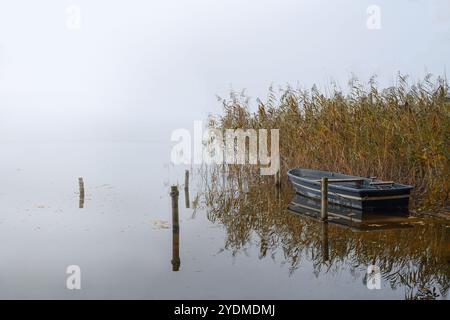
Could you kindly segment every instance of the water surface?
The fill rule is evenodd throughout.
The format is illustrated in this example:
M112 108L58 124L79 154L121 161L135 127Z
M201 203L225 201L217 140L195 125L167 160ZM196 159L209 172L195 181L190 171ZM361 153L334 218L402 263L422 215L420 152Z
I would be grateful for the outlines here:
M228 173L228 179L216 172L203 176L198 168L191 168L188 208L183 187L184 169L169 164L170 144L166 142L108 143L2 144L0 199L0 298L52 298L75 299L83 298L234 299L390 299L423 298L448 299L450 272L450 223L432 219L407 219L408 228L395 228L372 231L360 231L331 223L325 226L316 220L286 211L287 206L293 195L285 185L279 193L268 178L250 184L245 176ZM173 248L170 186L178 183L180 187L179 208L179 248ZM82 290L66 289L66 267L79 264L82 272ZM382 273L381 290L367 289L367 266L378 265ZM78 177L84 178L86 192L83 207L79 208ZM180 256L179 271L173 271L174 254Z

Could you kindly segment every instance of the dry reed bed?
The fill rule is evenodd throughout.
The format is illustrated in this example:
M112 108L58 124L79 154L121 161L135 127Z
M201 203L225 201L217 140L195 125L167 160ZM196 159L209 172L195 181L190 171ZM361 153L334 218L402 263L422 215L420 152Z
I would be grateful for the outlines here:
M224 129L235 128L274 128L280 130L280 150L282 161L282 175L291 167L304 167L328 170L361 176L376 176L380 179L396 181L416 186L412 206L420 210L424 208L449 212L450 179L450 102L449 88L446 81L440 78L434 80L430 75L418 83L410 85L406 76L399 75L395 86L382 90L378 88L374 77L366 86L353 79L349 82L349 93L345 94L334 85L327 95L314 87L310 90L295 90L289 87L280 90L279 95L270 87L267 101L257 100L258 110L252 113L249 106L250 99L243 94L232 93L229 99L220 99L224 107L224 114L210 118L210 126Z

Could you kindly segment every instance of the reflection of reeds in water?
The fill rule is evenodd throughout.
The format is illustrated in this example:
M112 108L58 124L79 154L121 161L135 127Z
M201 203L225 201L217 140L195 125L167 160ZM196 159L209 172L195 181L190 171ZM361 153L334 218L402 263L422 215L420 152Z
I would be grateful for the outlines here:
M283 256L283 263L290 264L290 272L295 272L304 258L312 261L316 275L341 272L344 266L353 273L357 271L365 273L367 266L374 264L380 267L383 279L393 288L404 287L406 298L421 297L421 291L436 289L441 296L447 294L450 284L450 229L441 222L432 220L422 224L419 220L411 229L382 230L370 232L355 232L348 228L333 224L325 225L313 219L290 213L285 210L293 195L288 191L277 193L272 180L253 176L244 170L227 170L226 184L220 183L221 170L215 167L206 169L203 173L203 203L210 221L224 225L227 232L225 248L235 254L253 245L259 246L259 258ZM242 187L245 180L248 184L247 191ZM417 222L412 218L411 223Z
M331 88L330 93L320 91L314 86L310 91L288 88L281 90L279 99L274 90L270 89L267 102L258 101L258 110L255 114L249 111L249 99L244 95L232 93L230 99L223 99L224 114L216 118L211 118L210 125L221 129L250 128L279 129L282 173L293 167L303 167L341 172L359 176L376 176L383 180L393 180L404 183L415 185L413 206L442 208L448 212L450 196L450 110L449 88L444 80L433 81L427 76L424 81L413 86L409 85L406 77L399 75L397 85L384 90L378 88L373 77L366 88L354 79L350 83L350 93L346 96L337 87Z

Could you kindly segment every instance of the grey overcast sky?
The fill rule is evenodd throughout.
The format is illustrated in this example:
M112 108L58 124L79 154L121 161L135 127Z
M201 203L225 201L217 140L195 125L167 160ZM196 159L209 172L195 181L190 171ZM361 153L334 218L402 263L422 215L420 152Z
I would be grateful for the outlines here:
M107 141L127 141L157 139L169 139L171 130L205 118L208 112L219 112L221 107L215 98L216 94L224 96L232 89L246 88L248 95L264 97L270 84L283 85L287 83L309 88L314 82L323 87L333 79L344 87L352 73L366 81L372 74L378 74L380 86L392 85L398 71L411 75L414 80L429 72L441 76L450 66L450 0L294 0L72 0L18 0L12 1L0 0L0 141L102 140ZM371 4L380 7L380 29L368 29L367 20L374 16L366 11ZM75 21L71 5L80 9L80 24Z

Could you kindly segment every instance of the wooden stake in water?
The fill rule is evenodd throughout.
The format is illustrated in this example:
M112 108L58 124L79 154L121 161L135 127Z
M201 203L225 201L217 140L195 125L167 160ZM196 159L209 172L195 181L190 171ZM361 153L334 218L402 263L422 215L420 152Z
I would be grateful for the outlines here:
M84 188L84 182L82 177L81 177L78 179L79 183L79 208L83 208L84 206L85 191Z
M177 186L172 186L170 194L172 199L172 254L172 258L171 262L173 271L179 271L180 264L179 249L179 215L178 204L179 192Z
M281 183L280 170L275 174L274 178L275 180L275 184L277 188L281 187Z
M326 177L322 177L321 180L321 220L324 221L328 220L328 178Z
M185 173L185 184L184 188L185 194L185 206L186 208L190 208L189 190L189 170L186 170Z

